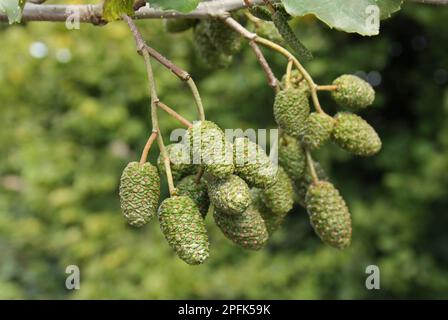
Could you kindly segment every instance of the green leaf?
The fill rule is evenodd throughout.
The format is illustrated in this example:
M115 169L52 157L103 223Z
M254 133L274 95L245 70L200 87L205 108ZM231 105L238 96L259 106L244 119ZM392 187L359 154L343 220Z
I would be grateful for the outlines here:
M0 0L0 12L6 14L8 17L9 24L18 23L21 21L23 8L25 4L25 0Z
M120 20L122 15L125 14L131 16L134 14L133 5L134 1L132 0L105 0L103 6L103 11L102 15L105 20L108 21L113 21Z
M302 16L308 14L312 14L328 25L329 27L338 29L347 32L353 32L369 36L379 34L379 19L372 19L375 14L379 13L381 19L388 18L394 12L399 10L403 0L299 0L282 0L288 13L294 16ZM371 23L376 20L377 23Z
M151 6L165 10L173 10L181 12L189 12L195 9L198 5L200 1L201 0L146 0L146 2L149 2Z

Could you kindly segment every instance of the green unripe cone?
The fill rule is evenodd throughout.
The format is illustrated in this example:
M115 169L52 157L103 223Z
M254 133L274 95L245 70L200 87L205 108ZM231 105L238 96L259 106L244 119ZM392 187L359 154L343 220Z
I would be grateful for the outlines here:
M310 108L308 98L301 90L290 88L281 91L276 95L274 105L274 116L277 123L286 133L296 138L298 138L310 112Z
M229 27L222 21L218 19L208 19L203 22L206 24L206 31L209 38L214 46L221 52L227 55L232 55L236 53L241 49L242 40L242 36Z
M190 143L190 147L193 163L200 163L206 172L214 177L222 179L227 177L234 172L233 155L233 147L231 143L226 140L224 133L216 124L210 121L197 121L188 129L185 138L185 142Z
M311 150L317 149L324 145L330 138L333 130L335 120L330 116L326 114L322 113L312 112L309 116L303 131L301 139L302 143Z
M262 199L262 190L255 188L251 190L252 204L255 209L260 213L264 221L269 235L271 236L282 224L285 218L286 214L276 214L272 212L269 208L267 208Z
M370 156L379 152L381 148L382 144L381 140L374 128L371 126L363 119L357 115L346 112L340 112L333 118L336 120L332 136L333 140L342 148L354 154L362 156Z
M194 28L194 34L193 32L194 42L195 48L197 53L200 58L208 67L213 68L223 68L227 67L231 64L232 60L232 56L224 54L215 47L208 35L207 30L207 26L205 21L199 21Z
M236 215L230 215L220 211L215 208L214 213L214 219L217 225L226 237L238 245L246 249L255 250L261 249L267 241L269 236L265 223L260 214L253 206L249 206L242 214Z
M166 151L170 160L170 165L173 178L174 182L176 183L186 176L190 175L195 174L197 170L197 166L193 165L187 148L183 144L179 143L174 143L166 146ZM159 154L157 161L157 165L160 175L165 175L165 168L162 154Z
M196 181L196 175L192 175L184 178L176 185L177 195L187 196L191 198L195 203L198 207L200 211L202 216L205 218L209 209L210 202L207 191L207 186L204 180L202 178L198 184Z
M140 164L139 162L130 162L123 171L120 182L119 192L122 211L125 218L130 225L136 227L140 227L147 223L155 216L160 194L160 179L156 167L149 163Z
M225 179L208 179L208 194L211 202L217 210L230 215L237 215L243 213L251 203L250 190L246 182L236 175L232 175Z
M262 199L267 208L271 210L274 214L279 215L283 215L287 213L292 209L294 201L294 195L293 184L291 180L282 167L279 166L277 173L277 182L273 185L265 189L263 189L261 193Z
M299 204L303 207L306 207L305 200L307 191L310 185L312 184L313 180L308 168L306 166L304 174L301 179L294 181L294 185L296 193L296 199ZM317 176L319 180L324 180L324 181L328 180L328 177L321 165L317 162L314 162L314 166L316 173Z
M276 181L276 168L262 148L257 144L251 141L247 138L236 138L233 145L234 147L234 157L235 173L246 181L249 186L263 188L273 185Z
M339 106L348 108L356 110L359 109L363 109L372 104L375 98L375 91L369 83L358 77L353 75L343 75L334 80L333 84L337 86L337 90L332 91L332 96L335 101Z
M329 182L320 181L315 184L311 184L307 192L306 199L306 207L309 214L311 223L315 231L324 243L336 248L342 249L350 245L352 231L350 214L347 205L337 189Z
M165 31L171 33L178 33L186 31L191 28L194 27L197 22L197 20L193 19L182 18L178 19L164 19L163 22Z
M308 97L310 97L311 93L311 91L307 81L303 78L302 74L296 69L295 69L291 71L290 79L289 83L292 88L297 89L298 89L302 92ZM281 84L282 88L286 88L286 74L282 76Z
M160 206L158 212L161 230L169 244L180 258L188 264L194 265L203 263L209 256L209 241L204 221L198 208L192 199L187 196L174 196L164 200Z
M286 172L293 181L297 181L303 176L306 165L306 156L302 146L300 142L296 139L286 134L282 134L279 139L278 150L278 160L280 165Z

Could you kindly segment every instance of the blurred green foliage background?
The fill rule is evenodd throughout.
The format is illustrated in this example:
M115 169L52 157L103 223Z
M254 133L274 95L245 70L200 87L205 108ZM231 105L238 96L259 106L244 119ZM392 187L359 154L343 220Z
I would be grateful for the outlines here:
M382 135L384 147L380 155L370 158L356 158L330 145L317 155L350 205L354 222L353 245L345 251L338 251L322 244L312 231L305 211L298 206L290 213L284 226L261 252L249 252L235 246L222 235L209 216L207 222L211 240L211 257L205 265L192 267L179 260L167 245L156 221L139 230L126 225L120 211L117 188L120 175L127 162L137 159L150 132L147 85L143 62L135 52L134 42L125 24L119 21L100 28L82 24L80 30L66 30L64 24L40 23L0 27L0 298L108 299L255 298L260 299L448 298L448 33L442 30L448 18L448 9L409 4L391 19L383 23L380 37L366 38L330 30L310 17L293 24L316 58L306 66L319 83L329 83L340 74L357 72L377 84L377 97L374 107L361 113ZM275 128L272 113L273 92L267 85L262 72L248 47L238 55L229 69L209 72L195 56L190 32L180 35L164 34L161 21L143 21L138 23L149 43L192 74L202 92L208 118L225 128ZM160 98L192 121L196 116L194 104L187 87L165 69L154 64ZM65 267L72 264L79 265L81 272L81 290L68 291L65 287ZM381 290L365 289L365 268L372 263L381 269ZM281 56L267 52L267 57L279 77L284 72L285 62ZM162 113L161 120L166 142L169 132L179 125ZM336 111L327 93L322 93L322 103L330 113ZM153 164L158 152L156 147L150 154Z

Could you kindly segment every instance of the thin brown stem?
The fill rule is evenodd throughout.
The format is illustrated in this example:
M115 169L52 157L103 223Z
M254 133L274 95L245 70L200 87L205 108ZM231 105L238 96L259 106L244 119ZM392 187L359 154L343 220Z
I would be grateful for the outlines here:
M158 107L163 110L168 114L181 123L185 126L187 127L191 127L192 125L192 123L179 114L171 108L164 103L159 100L155 102Z
M195 180L196 184L199 184L202 177L204 173L204 171L203 167L200 167L196 175Z
M334 91L338 89L338 86L336 85L318 85L317 87L316 85L316 90L319 91Z
M254 53L264 72L268 81L268 85L275 89L276 90L278 87L278 80L275 76L267 61L259 47L256 43L256 42L252 40L248 42Z
M151 55L146 48L148 47L141 36L141 35L132 19L128 15L123 15L123 19L127 22L130 29L134 36L135 42L136 40L137 50L143 57L145 63L148 80L149 84L149 88L151 99L151 118L153 130L158 132L157 136L157 140L161 155L162 154L169 190L170 195L174 194L175 190L170 164L170 160L164 144L162 135L159 126L157 110L158 110L157 103L158 99L155 81L153 71L151 64Z
M157 131L153 131L148 139L141 155L140 162L140 164L144 164L147 160L147 157L151 147L154 141L156 140L158 133Z

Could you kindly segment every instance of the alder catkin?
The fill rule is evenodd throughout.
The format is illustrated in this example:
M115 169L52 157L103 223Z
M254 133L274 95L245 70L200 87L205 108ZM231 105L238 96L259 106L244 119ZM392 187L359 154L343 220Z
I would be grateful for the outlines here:
M232 56L223 53L215 47L208 35L207 30L207 26L205 21L199 21L194 28L193 36L194 40L195 49L197 54L200 58L208 67L213 68L223 68L227 67L231 64L232 60Z
M268 208L275 214L281 215L288 213L292 209L294 201L294 193L293 184L291 180L286 173L283 168L279 166L277 172L277 182L273 185L267 188L261 190L261 195L262 199L267 208Z
M311 223L317 235L321 238L324 243L336 248L342 249L350 245L352 231L350 214L347 205L337 189L329 182L325 181L320 181L310 185L306 195L306 207L309 214Z
M381 140L374 128L371 126L363 119L359 116L352 113L344 112L338 112L334 118L335 119L335 123L332 135L332 138L338 146L356 155L365 156L371 156L379 152L382 145Z
M139 162L130 162L123 171L120 182L119 193L121 206L124 217L131 226L140 227L147 223L155 216L160 194L160 179L156 167L149 163L140 164Z
M319 148L325 144L330 138L333 130L335 120L330 116L323 113L314 112L309 115L301 135L301 140L304 146L305 146L311 150L315 150Z
M288 88L290 89L285 89L277 93L274 102L274 116L278 126L284 130L288 134L296 138L300 138L300 133L304 126L310 112L310 107L308 97L300 89Z
M210 201L208 196L207 187L204 179L202 179L198 182L196 182L196 175L191 175L184 178L176 185L177 195L189 196L195 203L198 207L200 211L202 216L205 218L209 209Z
M221 179L212 178L207 180L208 190L208 194L211 202L216 209L230 215L237 215L243 213L251 203L250 190L246 182L241 178L235 175L232 175L227 178Z
M187 196L174 196L164 200L158 210L158 215L161 229L168 243L182 260L189 264L194 265L203 263L209 257L209 241L204 221L198 208L192 199Z
M227 55L232 55L238 52L241 48L242 43L242 39L241 35L229 27L224 22L219 19L208 19L204 21L206 27L206 31L209 38L214 46L221 52Z
M297 181L303 176L306 165L306 156L302 146L299 140L286 134L282 134L279 139L278 148L278 161L280 165L286 172L293 181Z
M269 158L264 150L257 144L251 141L247 138L236 138L233 145L234 147L234 157L235 173L246 181L250 187L254 187L265 188L272 185L276 182L276 172L277 170L275 166Z
M363 109L372 104L375 98L375 92L371 85L367 82L360 78L354 75L343 75L334 80L333 84L337 86L336 90L332 91L332 96L335 101L339 106L349 108L354 110Z
M225 236L236 244L246 249L253 250L258 250L262 248L268 240L269 236L265 223L259 212L252 206L249 206L244 212L238 215L230 215L215 208L213 216L216 223Z

